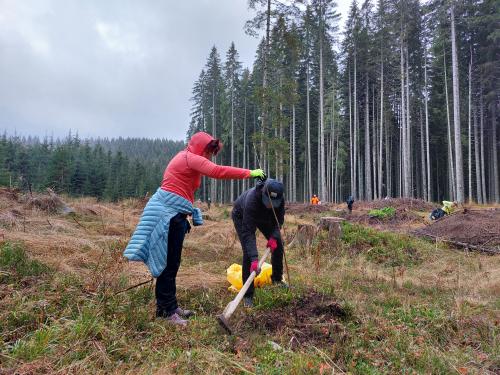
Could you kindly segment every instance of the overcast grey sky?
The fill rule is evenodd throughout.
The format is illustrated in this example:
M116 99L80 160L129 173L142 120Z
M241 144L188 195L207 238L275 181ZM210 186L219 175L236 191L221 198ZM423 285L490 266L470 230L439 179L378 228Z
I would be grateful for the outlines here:
M243 32L243 23L253 15L247 8L247 0L5 0L0 0L0 130L9 134L66 136L70 129L83 137L163 137L173 139L184 139L189 120L191 88L204 64L212 46L216 45L222 58L233 40L244 66L251 66L258 41ZM343 14L347 11L349 0L341 0L339 9Z

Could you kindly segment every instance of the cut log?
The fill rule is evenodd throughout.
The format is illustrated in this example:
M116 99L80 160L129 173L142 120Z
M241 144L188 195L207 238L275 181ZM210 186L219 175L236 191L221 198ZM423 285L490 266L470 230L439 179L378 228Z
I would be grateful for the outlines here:
M289 243L288 247L290 248L296 246L308 248L310 247L315 237L318 229L314 226L309 224L300 224L298 227L297 232L293 240Z
M320 230L324 230L328 231L328 237L330 241L336 240L340 238L342 234L342 229L341 224L345 219L337 217L322 217L319 224L318 229Z

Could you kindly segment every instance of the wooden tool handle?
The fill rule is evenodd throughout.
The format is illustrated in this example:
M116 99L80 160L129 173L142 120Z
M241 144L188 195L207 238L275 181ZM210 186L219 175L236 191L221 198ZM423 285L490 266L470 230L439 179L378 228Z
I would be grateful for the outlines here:
M224 318L229 319L243 298L245 293L246 293L250 286L256 276L256 272L253 270L239 292L236 296L226 307L223 313ZM271 252L271 248L267 248L264 254L260 260L258 264L258 268L261 269L266 259Z

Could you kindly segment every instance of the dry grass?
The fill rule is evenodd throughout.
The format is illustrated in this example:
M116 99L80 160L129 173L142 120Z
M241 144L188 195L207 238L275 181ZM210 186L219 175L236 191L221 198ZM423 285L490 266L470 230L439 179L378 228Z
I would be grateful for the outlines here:
M6 251L19 242L30 258L49 266L49 270L23 259L0 266L0 329L3 339L0 349L0 372L27 374L50 373L320 373L477 373L492 374L500 371L500 256L490 256L450 249L442 244L419 240L412 237L349 226L345 227L343 239L334 245L319 236L310 249L295 248L288 252L293 289L289 292L268 288L257 291L255 311L237 310L233 323L241 329L237 337L227 337L219 331L214 318L233 296L227 289L225 270L232 263L241 261L241 249L229 217L230 207L212 207L204 227L194 227L186 237L178 283L180 304L197 310L197 316L184 331L154 319L154 300L150 284L116 295L127 287L151 279L145 265L125 262L121 254L142 212L143 200L128 200L119 204L102 203L88 198L63 200L76 212L71 217L30 208L5 193L0 195L0 251ZM349 313L345 320L319 315L297 325L285 315L297 313L297 302L319 294ZM299 224L311 223L319 218L313 214L287 216L285 230L290 237ZM12 226L1 218L13 209L23 214ZM283 319L288 327L265 330ZM264 249L265 239L259 235L258 246Z

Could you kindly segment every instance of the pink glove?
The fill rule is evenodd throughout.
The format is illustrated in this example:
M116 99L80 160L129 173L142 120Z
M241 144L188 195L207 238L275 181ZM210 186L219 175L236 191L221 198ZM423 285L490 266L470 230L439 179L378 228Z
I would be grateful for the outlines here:
M252 261L250 268L250 273L254 271L256 271L256 276L261 273L259 272L261 271L259 267L258 266L258 260L253 260L255 261Z
M274 252L277 248L278 244L276 239L272 237L270 237L267 243L267 247L271 249L271 252Z

